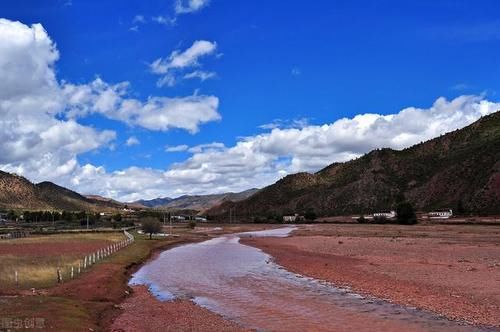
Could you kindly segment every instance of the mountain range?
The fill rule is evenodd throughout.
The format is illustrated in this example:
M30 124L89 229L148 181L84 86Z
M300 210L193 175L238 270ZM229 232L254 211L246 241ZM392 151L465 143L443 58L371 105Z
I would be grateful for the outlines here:
M481 118L469 126L402 150L378 149L348 162L334 163L315 173L299 173L286 176L274 184L259 190L252 189L239 193L230 193L211 195L187 195L176 198L161 198L125 203L95 195L85 196L50 182L33 183L21 176L0 171L0 209L11 209L89 211L115 211L123 209L127 205L131 207L173 210L190 210L203 211L212 216L226 216L231 209L233 216L262 216L299 213L312 209L320 216L329 216L366 213L394 208L397 202L404 200L411 202L419 211L443 208L457 208L463 212L483 215L500 214L500 111Z
M185 195L175 198L171 198L167 197L163 198L158 198L150 200L139 200L132 203L135 204L157 209L174 210L191 210L204 211L227 201L237 202L246 199L260 190L254 188L242 192L236 193L229 192L229 193L206 195Z
M125 207L134 208L151 208L169 210L202 211L229 200L238 201L249 197L259 190L252 189L239 193L229 193L210 195L186 195L176 198L159 198L151 200L142 200L130 203L124 203L108 198L96 195L89 195L85 196L73 191L50 182L43 182L35 184L23 177L18 175L0 171L0 209L53 210L82 211L92 211L97 212L108 211L115 212L121 210Z
M125 204L111 200L107 201L98 199L94 197L86 197L68 189L57 185L51 182L43 182L35 184L23 177L18 175L0 171L0 208L5 209L51 210L86 211L115 211L123 208Z
M286 176L274 184L264 188L249 198L239 202L227 202L211 209L207 213L214 216L227 216L230 210L239 217L266 216L277 214L303 213L312 208L318 216L329 216L368 213L391 209L400 201L405 200L410 202L419 210L429 210L441 208L454 208L460 212L484 215L500 214L500 111L481 118L469 126L402 150L382 149L375 150L351 161L340 163L334 163L315 173L300 173Z

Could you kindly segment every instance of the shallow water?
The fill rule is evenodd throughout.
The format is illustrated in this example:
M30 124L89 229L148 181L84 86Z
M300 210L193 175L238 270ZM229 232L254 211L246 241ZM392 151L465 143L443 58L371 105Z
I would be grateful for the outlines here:
M371 331L376 330L395 331L472 331L480 329L447 320L426 312L393 304L374 298L364 298L345 289L335 287L331 284L304 277L287 271L273 262L271 257L260 250L238 243L241 236L285 236L294 229L289 227L279 229L255 232L250 232L224 236L200 243L181 246L163 252L157 258L140 269L130 281L131 285L148 285L155 296L162 300L171 300L175 298L187 298L206 308L238 323L243 326L259 330L286 331L322 330L327 331Z

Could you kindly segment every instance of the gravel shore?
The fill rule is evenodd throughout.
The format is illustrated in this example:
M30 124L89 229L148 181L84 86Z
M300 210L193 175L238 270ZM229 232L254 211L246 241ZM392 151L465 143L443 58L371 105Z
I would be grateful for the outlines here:
M453 319L462 320L479 325L500 326L500 228L491 226L412 226L408 227L389 225L319 225L302 228L292 236L287 238L258 238L242 239L242 243L257 247L274 257L277 263L294 272L332 282L339 286L350 287L359 293L371 295L398 303L429 310Z

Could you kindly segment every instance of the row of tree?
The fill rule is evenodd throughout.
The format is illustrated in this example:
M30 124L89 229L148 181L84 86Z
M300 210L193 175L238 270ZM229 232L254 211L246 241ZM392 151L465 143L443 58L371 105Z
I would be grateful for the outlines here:
M58 221L75 222L86 222L88 217L89 223L93 224L104 218L98 213L88 213L84 211L79 211L75 212L71 211L23 211L22 213L11 210L6 213L8 220L21 220L27 222L33 223L40 222L54 222ZM118 222L122 221L122 216L118 213L106 218L108 220L110 219L111 221Z

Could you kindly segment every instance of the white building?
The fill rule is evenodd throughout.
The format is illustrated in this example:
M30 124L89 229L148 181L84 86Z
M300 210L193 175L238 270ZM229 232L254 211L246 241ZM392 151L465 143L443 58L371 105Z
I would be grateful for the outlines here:
M283 216L283 222L295 222L297 220L298 214L294 214L296 215L291 215Z
M386 211L373 213L372 216L373 218L378 217L384 217L388 219L391 219L396 217L396 212L393 210L389 211Z
M428 213L428 217L431 219L447 219L453 216L453 214L452 209L447 209L443 210L440 210L432 211Z

